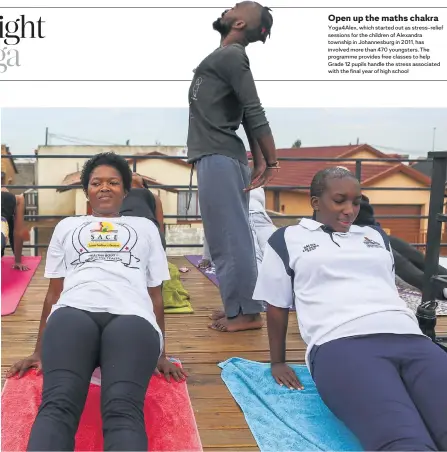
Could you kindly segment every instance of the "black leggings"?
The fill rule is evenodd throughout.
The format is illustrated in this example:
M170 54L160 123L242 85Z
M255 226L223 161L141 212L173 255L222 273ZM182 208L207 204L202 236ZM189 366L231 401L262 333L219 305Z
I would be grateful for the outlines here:
M424 255L414 247L405 241L395 236L390 236L390 242L393 252L395 263L395 273L407 283L422 291L424 281L425 259ZM445 299L442 289L439 289L435 294L436 299ZM438 264L438 275L447 275L447 270Z
M42 401L31 432L27 450L32 451L73 451L75 437L88 392L91 376L97 366L101 366L101 405L104 440L104 450L113 450L148 451L148 443L143 412L145 396L150 379L156 367L160 350L160 338L154 327L146 320L138 316L115 315L104 313L93 313L67 307L63 307L55 311L49 318L42 340L42 356L43 386Z
M5 250L7 241L6 240L6 236L5 236L2 231L1 236L1 257L5 256L4 255Z

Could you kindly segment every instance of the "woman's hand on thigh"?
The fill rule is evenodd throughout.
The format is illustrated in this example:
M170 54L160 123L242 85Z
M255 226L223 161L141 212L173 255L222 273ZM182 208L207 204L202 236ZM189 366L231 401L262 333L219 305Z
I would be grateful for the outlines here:
M158 359L157 367L155 373L159 375L160 373L163 374L168 382L170 381L171 377L177 382L185 380L188 376L185 370L177 366L172 362L167 359L167 358L163 356Z
M285 363L276 363L271 365L271 371L272 375L277 383L281 386L286 386L290 389L295 389L300 390L304 389L304 388L293 369Z
M16 363L7 371L6 376L8 378L12 377L17 374L20 379L28 370L32 368L36 368L39 373L41 370L41 361L39 353L34 353L28 357L21 360Z

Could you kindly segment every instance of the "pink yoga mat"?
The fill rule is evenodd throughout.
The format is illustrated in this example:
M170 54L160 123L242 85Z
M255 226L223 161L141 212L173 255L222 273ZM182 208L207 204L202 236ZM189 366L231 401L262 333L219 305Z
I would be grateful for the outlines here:
M21 261L31 269L27 271L21 271L13 269L14 259L13 257L8 256L1 259L1 315L3 316L13 314L15 311L41 260L41 257L23 257Z

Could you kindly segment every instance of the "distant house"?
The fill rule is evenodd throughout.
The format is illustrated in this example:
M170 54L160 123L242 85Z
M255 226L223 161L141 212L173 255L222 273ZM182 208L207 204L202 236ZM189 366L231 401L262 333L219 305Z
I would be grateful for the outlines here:
M37 180L38 185L65 185L61 190L49 189L39 189L39 215L62 215L85 214L90 210L81 189L72 190L73 186L79 184L79 173L85 160L76 156L83 155L94 155L100 152L112 151L122 155L131 155L135 158L137 172L145 176L150 184L157 186L151 190L161 197L165 215L180 215L179 219L169 218L165 221L172 231L179 231L171 240L185 241L184 231L188 228L192 243L198 243L197 239L203 233L201 220L186 220L183 216L200 215L197 190L189 190L190 181L194 187L197 183L196 173L185 160L156 158L146 159L142 157L149 155L162 157L166 155L184 157L186 151L180 146L173 147L147 146L79 146L40 146L36 152L41 155L63 156L63 158L47 159L38 159ZM279 213L302 216L312 215L308 191L287 188L291 185L309 186L313 176L320 169L335 165L342 165L355 172L355 163L343 162L345 158L366 159L373 159L368 162L362 162L361 182L375 209L377 216L386 215L428 215L430 178L410 166L397 162L382 162L378 159L401 156L385 154L368 145L360 145L283 149L278 150L278 156L285 157L329 158L337 159L337 162L311 161L281 161L281 170L269 185L280 187L274 190L266 186L267 210ZM384 228L412 243L425 242L426 220L417 218L378 219ZM396 187L426 189L413 191L391 190ZM391 188L378 191L369 190L374 187ZM191 196L190 208L187 213L186 208ZM173 189L172 185L179 185L183 188Z
M71 190L75 190L75 198L76 202L75 207L75 214L77 215L92 214L92 210L89 201L86 199L82 189L77 187L81 184L80 176L80 172L76 172L67 175L62 182L65 187L55 190L59 193L63 193ZM164 197L162 192L177 193L177 189L166 188L160 183L153 179L141 174L142 178L149 184L158 186L160 189L152 189L150 190L161 198Z
M318 147L305 147L294 149L278 149L278 157L327 158L340 160L336 162L308 161L280 161L281 168L278 174L269 185L283 187L278 189L270 189L266 187L266 201L268 209L285 214L306 216L313 214L309 201L309 190L290 189L286 186L309 186L313 177L318 170L337 165L343 166L355 173L355 162L343 162L343 158L368 159L395 158L400 156L386 154L366 144L358 145ZM377 216L384 215L427 215L429 208L429 190L420 191L391 190L396 187L411 188L430 188L430 178L410 166L397 162L370 161L362 162L361 181L364 193L369 197ZM393 234L413 243L417 243L424 238L427 220L415 218L402 218L386 219L377 220ZM368 190L377 187L389 187L390 190Z
M18 172L16 165L13 158L1 158L1 171L5 173L5 180L7 185L11 185L15 183L15 178ZM1 155L11 155L9 147L4 144L1 144Z
M87 159L76 157L80 155L94 155L98 153L110 151L118 154L135 156L137 172L145 176L150 184L158 187L150 189L161 198L165 215L186 215L186 203L191 173L191 166L183 160L169 159L145 159L141 157L148 155L161 156L167 155L183 157L185 153L182 146L73 146L40 146L35 153L39 155L52 155L57 158L38 159L37 170L37 184L42 185L63 185L67 187L60 190L52 189L39 189L39 215L65 215L84 214L88 212L88 206L82 190L72 190L68 188L79 183L80 170ZM188 215L196 215L199 211L196 189L192 194L192 201ZM182 190L165 188L174 185L180 185L187 187ZM192 183L197 186L196 174L194 172ZM179 223L174 219L167 219L166 223ZM128 164L133 168L133 158Z
M101 152L114 152L121 155L135 156L129 160L129 165L133 170L133 161L136 160L136 171L142 175L150 185L156 185L151 191L161 197L165 218L167 243L178 245L187 244L201 244L203 239L203 232L201 220L188 220L181 217L200 214L196 189L190 192L188 188L191 180L193 186L197 186L196 171L191 175L191 165L180 159L164 159L160 158L144 159L144 156L151 155L155 157L172 156L185 157L185 149L181 146L69 146L40 146L36 151L37 155L53 156L63 158L43 158L37 160L37 185L63 185L60 189L38 189L39 215L65 215L84 215L90 212L90 208L82 189L73 187L80 184L80 172L86 159L78 156L92 156ZM48 243L53 227L57 220L45 220L39 222L40 227L39 238L40 243ZM201 249L176 247L168 251L172 254L198 253ZM190 209L185 212L190 195L191 197ZM180 219L166 217L170 215L180 215ZM171 188L174 185L181 185L182 189Z

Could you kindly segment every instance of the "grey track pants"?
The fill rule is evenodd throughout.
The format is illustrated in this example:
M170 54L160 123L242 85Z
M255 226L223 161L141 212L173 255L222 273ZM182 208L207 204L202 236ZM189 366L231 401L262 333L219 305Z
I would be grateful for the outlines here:
M216 269L216 275L219 281L220 290L226 316L230 318L236 316L240 313L247 314L256 314L263 311L262 302L252 299L257 277L257 270L254 243L249 222L248 208L249 204L249 194L243 191L250 183L250 168L235 159L220 155L213 155L204 157L196 163L199 200L204 229L211 257Z

